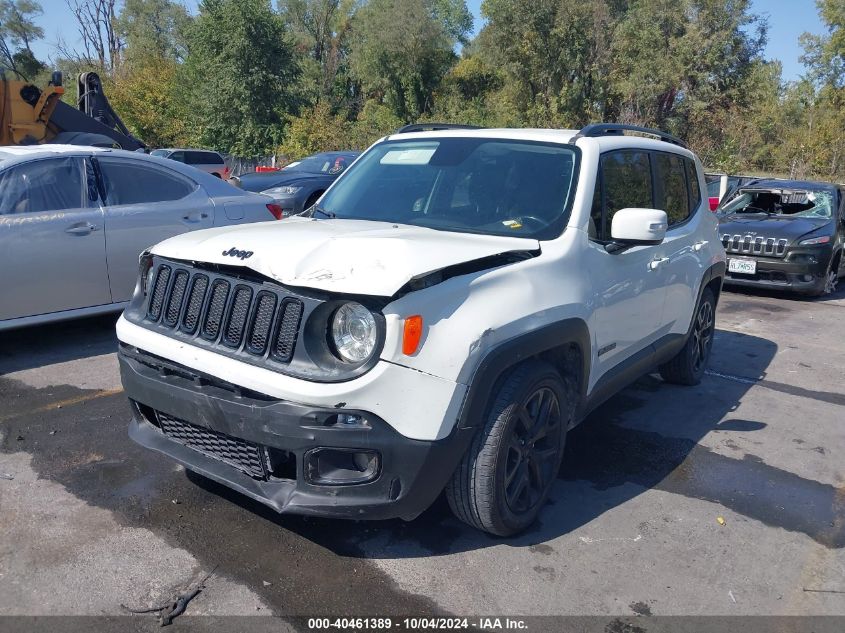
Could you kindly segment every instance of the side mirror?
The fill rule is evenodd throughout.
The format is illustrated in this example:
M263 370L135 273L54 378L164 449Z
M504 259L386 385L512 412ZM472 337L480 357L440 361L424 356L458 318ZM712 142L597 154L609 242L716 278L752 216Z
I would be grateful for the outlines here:
M625 208L615 213L612 219L611 230L612 243L608 245L607 251L612 252L631 246L660 244L664 240L668 225L668 218L664 211L654 209L638 208Z

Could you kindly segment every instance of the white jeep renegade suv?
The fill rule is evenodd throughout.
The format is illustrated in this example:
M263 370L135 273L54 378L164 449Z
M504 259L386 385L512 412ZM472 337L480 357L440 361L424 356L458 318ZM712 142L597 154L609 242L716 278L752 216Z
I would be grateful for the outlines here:
M680 141L659 131L600 123L579 131L409 126L375 144L346 171L308 212L283 222L211 229L170 238L143 255L135 297L117 324L122 379L134 412L129 433L134 440L282 512L354 518L415 518L444 490L459 519L496 535L516 534L536 518L558 473L567 432L601 402L643 374L658 368L665 381L691 385L701 380L713 340L715 308L725 271L725 255L706 199L701 165Z

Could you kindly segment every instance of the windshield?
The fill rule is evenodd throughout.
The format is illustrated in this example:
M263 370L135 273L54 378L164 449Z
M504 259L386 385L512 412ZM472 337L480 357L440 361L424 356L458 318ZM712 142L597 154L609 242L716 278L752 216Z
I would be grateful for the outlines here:
M760 214L792 217L831 218L835 204L833 192L821 190L744 190L724 206L723 213L727 215L736 214Z
M372 148L356 164L355 168L342 178L325 194L320 205L325 214L340 217L400 223L451 231L550 239L559 235L565 224L569 201L574 191L577 157L574 147L556 144L475 138L444 138L385 142Z
M320 173L336 175L345 170L353 161L355 157L343 155L316 155L304 159L285 168L285 171L295 171L313 173Z
M169 153L169 150L163 149L158 149L151 152L150 153L151 157L152 156L166 157Z

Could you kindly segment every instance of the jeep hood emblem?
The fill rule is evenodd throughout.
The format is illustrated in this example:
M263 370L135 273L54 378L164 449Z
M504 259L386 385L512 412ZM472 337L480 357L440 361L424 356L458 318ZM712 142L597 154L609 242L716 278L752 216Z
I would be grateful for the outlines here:
M236 257L242 260L248 259L254 254L253 251L239 250L235 247L233 247L228 250L222 252L222 256L227 256Z

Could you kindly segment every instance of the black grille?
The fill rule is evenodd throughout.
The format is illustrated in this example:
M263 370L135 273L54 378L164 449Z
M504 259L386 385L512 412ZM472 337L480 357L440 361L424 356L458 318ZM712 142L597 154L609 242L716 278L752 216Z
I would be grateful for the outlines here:
M268 285L208 272L201 272L182 264L160 263L156 268L145 319L176 332L180 336L198 336L207 345L226 347L226 354L240 355L249 362L256 362L263 358L288 365L293 360L299 331L305 312L304 301L281 290L271 290Z
M228 464L257 479L267 479L267 464L265 450L259 445L202 427L197 426L180 419L172 417L161 412L156 412L159 424L163 433L172 439L179 442L212 458Z
M261 292L258 296L258 302L247 346L247 350L252 353L258 355L262 355L266 350L274 315L275 315L277 299L275 295L267 292Z
M168 266L161 266L157 271L154 284L152 291L148 312L148 316L153 320L158 320L161 314L165 296L171 273L171 268Z
M282 308L282 315L279 323L278 330L273 350L273 356L282 362L289 362L292 357L295 346L298 331L303 308L302 303L296 300L284 300Z
M182 326L183 331L192 334L196 331L209 281L205 275L196 275L193 279L189 296L188 303L183 319Z
M252 295L252 289L246 286L238 286L235 291L223 337L223 342L230 347L237 348L240 344L243 337L245 327L251 303Z
M209 302L202 329L202 337L212 340L216 339L220 331L229 291L229 283L221 279L213 281Z
M164 322L171 327L177 324L181 308L188 282L189 274L184 270L178 270L174 275L173 286L167 300L167 306L165 311Z

